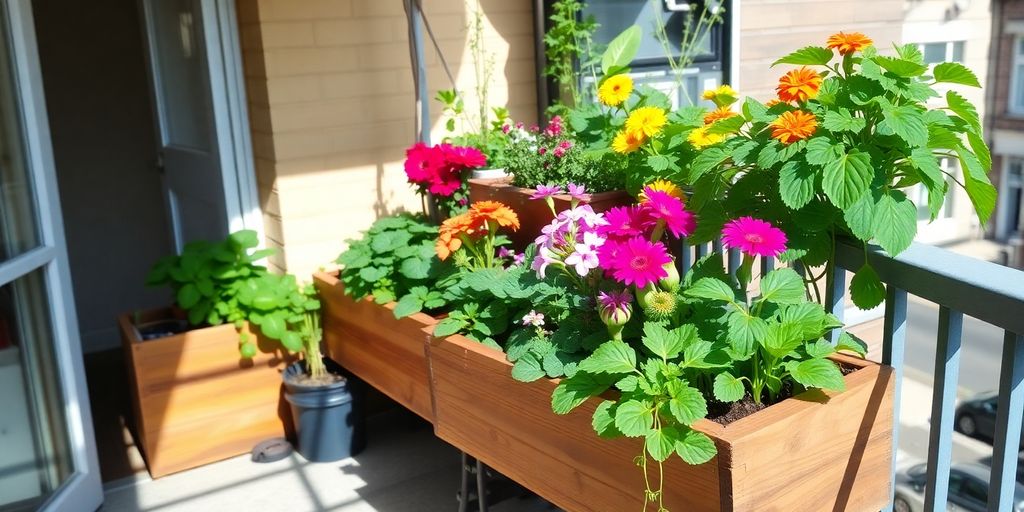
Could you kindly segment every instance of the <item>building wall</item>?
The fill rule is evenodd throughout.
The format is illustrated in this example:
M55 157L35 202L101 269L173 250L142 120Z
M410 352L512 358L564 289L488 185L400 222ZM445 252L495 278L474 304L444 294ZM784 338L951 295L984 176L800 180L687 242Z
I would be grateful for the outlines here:
M1021 217L1020 206L1014 207L1007 198L1016 192L1008 189L1008 181L1005 176L1009 157L1024 157L1024 114L1011 112L1009 105L1013 76L1014 44L1018 37L1024 36L1024 0L995 0L1001 15L993 22L992 55L993 70L987 104L990 119L986 125L989 131L988 138L993 148L993 181L1000 193L994 218L989 231L998 238L1005 239L1012 236L1009 220L1012 216Z
M272 266L303 276L333 261L344 247L344 240L367 228L375 218L403 209L420 210L420 200L406 184L403 169L404 149L415 141L414 94L405 15L400 1L330 0L239 0L238 7L256 166L268 245L282 249L271 261ZM486 20L485 47L495 55L490 104L508 106L514 118L529 123L536 121L532 15L530 2L481 1ZM467 96L467 110L473 111L474 72L467 45L467 26L471 13L462 0L424 0L424 10L458 86ZM440 89L451 88L437 54L425 39L430 97ZM431 102L434 141L445 135L438 102Z

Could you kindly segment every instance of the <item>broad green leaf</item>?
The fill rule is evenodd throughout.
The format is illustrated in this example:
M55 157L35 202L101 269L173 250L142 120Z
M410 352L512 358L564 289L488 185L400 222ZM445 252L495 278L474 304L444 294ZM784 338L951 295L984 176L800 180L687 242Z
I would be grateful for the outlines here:
M843 212L844 219L852 234L862 241L870 241L874 234L874 220L875 202L873 194L869 193L865 193L860 199Z
M764 320L758 317L751 315L744 310L738 310L730 313L728 317L728 333L730 346L739 354L746 356L752 354L758 342L763 339L766 333L767 325Z
M950 110L965 121L979 134L982 130L980 120L977 110L966 98L956 92L951 90L946 93L947 104Z
M917 231L917 207L903 192L896 190L891 190L881 196L875 205L874 220L874 237L878 244L892 256L898 255L912 243Z
M465 320L450 317L442 320L436 325L433 332L433 336L439 338L444 338L452 335L458 332L466 326Z
M717 452L714 442L705 434L688 428L682 435L681 439L676 443L675 450L682 459L689 464L694 465L704 464L713 458Z
M984 140L979 134L969 131L968 131L966 135L971 149L981 164L983 170L987 172L991 170L992 164L992 159L990 150Z
M867 345L864 341L845 331L840 334L839 339L835 347L836 350L845 350L853 352L864 358L867 352Z
M715 146L706 148L699 152L690 165L689 178L690 183L695 183L706 173L716 168L730 156L723 148Z
M228 235L231 242L241 248L248 249L256 247L259 243L258 234L253 230L241 230Z
M726 402L734 402L740 400L745 394L745 388L742 380L738 379L728 372L724 372L717 375L714 380L713 391L716 398L721 401Z
M815 190L816 171L810 167L801 159L794 159L786 162L779 171L779 191L781 198L786 205L792 209L799 209L806 205L814 196Z
M645 447L648 454L657 461L662 462L668 459L675 450L676 443L681 439L681 436L676 428L672 426L664 426L659 429L652 430L646 435L645 442Z
M898 76L908 78L922 75L929 68L924 64L892 57L878 56L872 59L880 66L886 70Z
M629 400L619 404L615 411L615 426L625 435L629 437L636 437L645 436L651 431L654 420L654 409L649 402L636 400Z
M261 322L258 324L263 334L272 339L281 339L287 331L287 323L284 318L282 313L277 312L263 317Z
M579 369L585 372L594 373L617 374L632 372L636 367L636 351L624 342L612 340L602 344L588 357L579 363Z
M915 169L919 171L922 179L928 188L936 187L945 182L943 174L936 157L928 148L914 148L911 153L911 156L907 159Z
M964 174L964 186L982 224L987 223L995 208L997 192L995 188L991 183L982 164L974 154L961 147L957 151Z
M928 129L922 113L912 105L892 106L886 105L883 109L883 119L877 126L878 133L884 135L895 135L901 138L912 147L925 147L928 142Z
M874 169L872 168L870 155L857 149L852 149L847 153L825 165L822 185L825 193L834 205L842 209L850 207L866 193L874 177Z
M862 118L853 116L848 110L841 108L837 110L830 110L825 113L822 123L822 127L830 131L837 132L845 132L858 133L866 127L866 121Z
M198 303L202 296L197 286L193 283L189 283L179 289L176 295L178 306L183 309L188 310L194 307Z
M567 414L591 397L601 394L610 386L614 379L608 376L588 373L580 371L574 375L561 381L552 394L552 410L557 414Z
M904 60L921 64L924 64L924 56L918 45L911 43L910 44L898 45L894 45L896 51L900 58Z
M373 283L387 276L388 270L381 267L371 267L367 266L360 269L358 275L364 282Z
M724 282L715 278L701 278L683 292L686 296L703 298L726 301L735 301L735 294L732 288Z
M743 126L746 121L743 116L735 116L717 121L708 127L707 134L712 135L727 135L735 133Z
M647 164L653 171L660 172L668 169L671 164L671 160L667 156L658 154L660 155L652 155L647 158Z
M804 302L802 303L790 305L782 309L780 316L782 322L795 325L799 327L800 335L801 339L811 339L821 335L825 327L826 315L825 311L819 304L811 302Z
M622 32L611 41L602 56L601 63L603 73L607 73L615 67L623 67L627 66L631 63L640 47L641 42L642 32L639 26L633 25Z
M850 291L851 299L857 307L863 310L868 310L877 306L883 302L886 294L886 290L877 273L871 266L864 264L854 275L850 284Z
M936 82L952 83L977 87L981 87L980 83L975 73L962 64L955 62L944 62L935 66L933 70L933 75Z
M834 353L836 349L832 344L823 338L820 338L812 343L806 344L806 350L809 356L813 358L824 358Z
M402 261L399 270L404 277L414 280L420 280L429 278L432 265L431 259L410 258Z
M302 338L300 334L294 331L288 331L284 332L280 339L281 342L284 347L291 352L300 352L303 348Z
M764 347L773 357L780 358L786 356L802 344L803 340L801 332L800 326L795 324L781 323L773 323L768 326L763 343Z
M742 110L745 119L752 122L771 122L775 117L768 113L768 107L756 100L750 97L746 97L743 103Z
M670 398L668 403L670 412L682 424L689 425L698 420L704 418L707 414L707 404L702 394L697 389L687 386L683 386L675 395Z
M622 435L614 425L614 418L615 402L603 400L595 410L592 420L592 426L597 434L603 438L614 438Z
M421 311L423 307L423 303L420 298L411 294L409 294L402 297L397 303L393 312L396 318L403 318L405 317Z
M558 350L552 349L545 354L541 362L541 365L546 375L551 378L557 378L563 376L565 363L569 360L565 353Z
M816 388L840 391L845 390L845 382L841 372L834 362L826 359L811 359L788 366L792 378L804 386L810 388Z
M775 61L772 65L773 67L779 64L808 65L826 65L833 59L834 53L830 49L813 46L809 46L800 49Z
M803 302L805 298L804 280L793 270L788 268L782 268L770 272L762 278L760 284L761 300L778 304L791 304Z
M534 354L528 352L518 359L513 366L511 373L512 377L517 380L523 382L532 382L545 377L545 373L540 362Z
M806 147L805 158L809 164L817 166L825 166L837 160L843 155L844 149L843 145L834 143L829 139L825 137L816 137L810 139Z
M677 357L684 347L683 338L677 330L670 331L661 324L647 321L644 325L644 335L642 338L643 345L652 353L663 359L669 359Z

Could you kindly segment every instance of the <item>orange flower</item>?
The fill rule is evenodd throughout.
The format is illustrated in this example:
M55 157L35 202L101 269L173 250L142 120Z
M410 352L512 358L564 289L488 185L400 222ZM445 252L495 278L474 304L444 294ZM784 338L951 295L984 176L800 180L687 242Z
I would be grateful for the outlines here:
M817 122L816 118L812 113L800 110L782 113L776 120L771 123L772 129L772 137L778 140L784 144L789 144L809 137L815 133L817 126Z
M705 115L704 120L705 125L710 125L717 121L737 116L739 114L726 107L719 108Z
M827 43L828 48L837 50L843 56L859 51L865 47L873 44L873 41L862 33L858 32L845 33L839 32L829 37Z
M460 249L463 243L462 236L467 236L472 235L479 231L483 224L483 220L474 215L472 211L468 211L464 213L444 220L439 230L439 237L435 244L435 250L442 261L446 259L454 252Z
M781 99L775 98L772 99L768 100L765 104L766 107L770 108L783 103Z
M502 227L510 227L514 230L518 230L520 226L518 217L512 209L502 203L495 201L479 201L472 205L468 213L474 217L482 225L489 221L493 221Z
M803 102L815 97L818 93L822 82L821 76L813 70L806 67L801 67L785 74L780 80L777 90L779 98L786 103L796 101Z

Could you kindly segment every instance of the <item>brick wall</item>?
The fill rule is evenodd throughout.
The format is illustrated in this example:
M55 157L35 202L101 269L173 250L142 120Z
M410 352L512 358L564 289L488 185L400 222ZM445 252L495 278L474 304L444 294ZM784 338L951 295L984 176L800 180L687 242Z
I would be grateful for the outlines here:
M344 246L344 240L367 228L375 218L403 209L419 210L419 199L405 183L402 167L403 150L415 141L413 88L405 14L400 1L338 0L239 0L238 6L254 152L268 245L282 250L271 262L272 266L303 276L333 261ZM496 57L489 103L508 106L514 118L530 123L535 121L535 96L532 15L528 1L481 0L486 20L485 46ZM461 0L424 0L424 9L460 90L467 94L467 109L473 111L474 72L467 45L467 28L472 13ZM437 90L452 87L427 39L426 54L431 98ZM446 134L438 118L439 104L431 102L434 141Z
M1000 2L1002 6L1002 20L994 25L998 33L995 39L992 58L995 63L992 88L991 103L989 107L993 116L992 126L997 129L1015 130L1019 131L1024 130L1024 115L1009 113L1008 105L1011 92L1011 81L1013 65L1014 45L1017 35L1003 32L1005 22L1019 22L1024 21L1024 0L1010 0Z

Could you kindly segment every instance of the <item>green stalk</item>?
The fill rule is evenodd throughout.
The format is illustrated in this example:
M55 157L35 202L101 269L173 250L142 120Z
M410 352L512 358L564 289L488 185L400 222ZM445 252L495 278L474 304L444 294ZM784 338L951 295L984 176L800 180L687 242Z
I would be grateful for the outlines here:
M307 311L304 315L304 321L306 329L304 353L307 369L311 378L316 379L326 377L327 371L323 361L320 345L322 337L322 332L320 326L320 320L318 312L312 311Z

